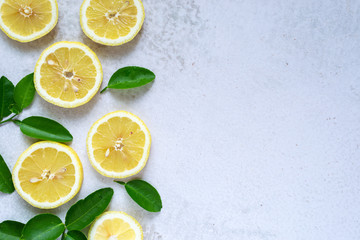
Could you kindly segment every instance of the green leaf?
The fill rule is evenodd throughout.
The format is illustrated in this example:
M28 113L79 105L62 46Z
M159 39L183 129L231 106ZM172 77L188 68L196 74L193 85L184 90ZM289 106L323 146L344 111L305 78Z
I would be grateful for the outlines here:
M146 210L150 212L160 212L162 207L162 203L161 198L157 190L150 184L145 181L141 180L133 180L131 181L130 181L125 184L125 188L127 192L134 201L139 205ZM123 185L122 182L117 182L122 185Z
M130 67L125 67L118 70L113 74L109 81L108 86L104 88L101 92L101 93L107 89L107 88L118 89L125 89L138 87L147 84L151 82L155 79L155 74L151 71L145 68L133 66L128 66Z
M35 94L34 79L34 74L32 73L23 78L16 86L14 92L14 99L16 103L20 110L21 111L30 105L33 100Z
M17 115L22 111L16 103L14 103L9 106L9 110L13 113Z
M5 221L1 223L0 224L0 239L13 240L20 240L21 234L23 229L25 225L22 223L14 221Z
M14 187L11 173L2 156L0 154L0 191L4 193L11 193L15 191Z
M0 79L0 121L5 117L9 116L11 113L10 108L9 110L10 105L14 103L13 94L14 96L14 86L12 82L8 80L5 76L2 76Z
M52 214L40 214L29 220L27 224L25 226L22 232L22 235L21 239L24 240L55 240L62 234L65 229L65 227L60 218Z
M60 142L67 142L72 141L73 137L67 129L57 122L53 120L46 118L37 116L33 116L25 119L20 122L20 128L23 133L28 136L35 138L44 140L48 140Z
M70 231L66 234L66 235L64 239L65 240L87 240L86 236L80 231L74 230Z
M96 217L103 213L109 204L112 198L114 192L112 188L104 188L96 191L91 194L84 199L80 200L71 207L66 214L65 223L68 230L79 230L79 231L83 229L92 223Z

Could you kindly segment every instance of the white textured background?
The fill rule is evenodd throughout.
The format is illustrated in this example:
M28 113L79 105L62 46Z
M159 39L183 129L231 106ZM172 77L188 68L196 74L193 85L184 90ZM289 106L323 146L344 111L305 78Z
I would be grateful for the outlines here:
M126 211L137 218L144 228L146 240L178 240L182 239L205 240L279 240L300 239L353 240L360 239L360 130L359 126L360 114L360 2L355 0L301 0L242 0L171 0L166 1L144 0L146 17L143 29L133 41L120 47L106 47L94 43L85 36L80 29L78 12L81 4L80 0L59 0L59 23L51 33L39 40L28 44L16 43L0 33L0 74L5 75L15 83L32 71L42 50L53 43L63 40L79 41L86 44L96 52L104 68L104 86L115 70L128 65L139 65L153 70L158 76L153 84L136 89L123 91L109 91L102 95L97 94L90 103L75 109L62 109L49 104L37 96L31 107L21 114L20 119L33 115L50 117L64 124L75 137L71 145L78 153L84 166L85 176L81 191L71 202L53 211L41 211L30 206L20 198L16 192L11 195L0 194L0 220L12 219L25 222L37 213L52 212L63 218L66 211L75 201L102 187L114 187L115 193L110 209ZM153 142L148 165L138 176L154 184L162 196L164 208L160 214L148 213L137 206L126 194L124 189L96 173L88 162L85 145L86 134L93 122L105 114L115 110L128 110L140 116L152 132ZM34 140L22 135L17 126L10 123L0 128L0 152L12 169L18 157Z

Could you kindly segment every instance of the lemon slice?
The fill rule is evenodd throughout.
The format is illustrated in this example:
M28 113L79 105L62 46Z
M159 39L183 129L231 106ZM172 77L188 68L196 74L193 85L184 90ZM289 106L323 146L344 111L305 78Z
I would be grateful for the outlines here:
M83 177L82 165L75 151L71 148L65 145L59 143L47 141L42 141L32 145L19 157L13 170L13 179L14 185L17 191L22 198L35 207L46 209L51 209L59 206L65 203L74 197L79 192Z
M12 39L22 42L29 42L40 38L50 32L56 25L58 18L58 8L56 0L0 0L0 28Z
M101 174L108 177L117 178L124 178L136 174L142 170L146 163L149 155L151 140L150 132L142 120L136 116L126 111L116 111L106 115L93 124L88 134L87 141L87 150L90 161L94 168Z
M102 81L102 68L99 60L93 51L84 44L76 42L58 42L47 48L41 55L35 67L34 78L35 87L40 96L47 101L61 107L68 108L73 108L87 103L96 93L99 89Z
M89 231L88 238L90 240L119 240L117 239L126 240L143 240L143 233L141 225L132 217L124 212L114 211L108 211L99 216L94 222L91 227Z
M114 46L123 44L131 40L135 37L142 27L145 15L143 4L140 0L118 0L114 1L106 0L84 0L80 12L80 20L83 31L92 40L101 44Z

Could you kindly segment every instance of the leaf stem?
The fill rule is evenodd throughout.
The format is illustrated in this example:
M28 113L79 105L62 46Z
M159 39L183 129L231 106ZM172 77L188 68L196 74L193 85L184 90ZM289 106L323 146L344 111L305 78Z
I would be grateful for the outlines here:
M100 94L104 92L108 87L105 87L104 89L100 91Z
M12 120L12 122L19 126L21 125L21 121L19 120Z
M122 181L117 181L115 180L113 181L122 185L125 185L126 183Z
M9 118L5 120L0 122L0 124L7 123L5 122L13 121L11 120L19 114L15 114Z

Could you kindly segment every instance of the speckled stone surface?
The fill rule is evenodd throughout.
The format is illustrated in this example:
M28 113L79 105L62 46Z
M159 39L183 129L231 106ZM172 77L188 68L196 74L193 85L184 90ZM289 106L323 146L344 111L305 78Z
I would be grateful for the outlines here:
M75 137L71 145L80 156L85 174L81 191L72 201L54 210L46 211L35 209L22 200L16 192L10 195L0 194L0 221L10 219L25 222L36 214L46 212L58 214L63 220L67 209L76 201L99 188L111 186L116 190L109 209L124 211L134 216L143 226L146 240L178 240L182 239L207 240L245 240L334 239L355 240L360 238L360 159L360 61L359 54L360 40L360 2L353 0L326 1L260 0L180 0L166 1L144 0L146 17L143 29L133 41L120 47L106 47L94 43L82 33L79 23L80 0L59 0L59 23L50 34L32 43L20 44L0 33L0 74L5 75L15 83L32 71L41 52L51 44L62 40L83 42L95 51L104 67L104 86L114 71L123 66L138 65L151 69L158 75L154 83L137 89L121 91L109 91L102 95L97 94L87 105L74 109L64 109L51 105L37 95L32 106L21 114L20 119L33 115L50 117L64 124ZM85 145L86 133L94 121L107 113L116 110L132 111L143 119L152 133L153 143L147 167L137 176L151 182L161 192L164 208L160 214L146 212L133 203L122 187L95 172L88 162ZM12 168L18 157L34 140L23 136L15 124L7 124L0 127L0 152Z

